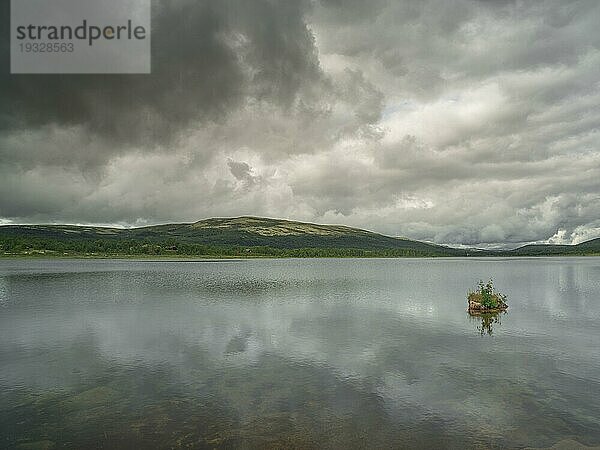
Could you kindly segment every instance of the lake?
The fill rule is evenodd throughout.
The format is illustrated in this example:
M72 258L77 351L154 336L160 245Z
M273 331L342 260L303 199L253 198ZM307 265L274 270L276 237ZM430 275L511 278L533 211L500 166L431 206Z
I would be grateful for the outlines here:
M330 259L203 261L176 261L0 259L0 448L424 448L516 448L574 444L600 445L600 258ZM469 317L465 295L480 280L492 277L499 290L508 295L509 311L494 318Z

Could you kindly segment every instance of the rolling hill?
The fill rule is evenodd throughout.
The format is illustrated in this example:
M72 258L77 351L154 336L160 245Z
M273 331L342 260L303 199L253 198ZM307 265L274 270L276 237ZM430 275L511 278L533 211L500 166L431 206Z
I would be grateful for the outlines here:
M0 226L0 255L99 256L143 256L148 255L169 256L250 257L254 256L277 257L350 257L497 256L596 255L600 255L600 238L575 245L527 245L513 250L495 251L485 251L474 249L460 249L407 239L388 236L360 229L339 225L324 225L277 219L244 216L232 218L211 218L192 223L169 224L126 229L120 228L66 225L10 225Z
M68 225L8 225L0 227L0 245L4 254L52 254L151 255L260 256L460 256L466 254L464 250L383 235L369 231L338 225L323 225L285 220L253 217L238 217L234 218L211 218L192 223L170 224L127 229Z

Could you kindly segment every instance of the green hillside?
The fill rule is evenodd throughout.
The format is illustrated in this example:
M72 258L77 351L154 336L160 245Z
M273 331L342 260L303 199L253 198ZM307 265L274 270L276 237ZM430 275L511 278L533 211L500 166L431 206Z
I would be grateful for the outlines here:
M9 225L0 227L0 246L3 254L109 255L183 255L212 256L286 256L296 257L309 256L462 256L466 251L406 239L396 238L350 227L335 225L322 225L292 221L252 217L212 218L193 223L171 224L127 229L64 225Z
M24 255L71 256L193 256L226 257L412 257L437 256L553 256L600 255L600 238L575 245L528 245L509 251L485 251L473 249L459 249L384 235L341 225L324 225L284 220L253 217L213 218L191 223L170 224L126 229L116 228L66 225L12 225L0 226L0 256Z

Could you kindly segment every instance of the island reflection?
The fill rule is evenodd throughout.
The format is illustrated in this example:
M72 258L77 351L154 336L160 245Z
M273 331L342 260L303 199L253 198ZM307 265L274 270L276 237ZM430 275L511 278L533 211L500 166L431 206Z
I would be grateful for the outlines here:
M477 329L482 336L486 334L490 336L494 333L494 325L501 326L501 316L507 313L505 310L500 312L487 313L483 313L469 312L468 314L471 320L477 323Z

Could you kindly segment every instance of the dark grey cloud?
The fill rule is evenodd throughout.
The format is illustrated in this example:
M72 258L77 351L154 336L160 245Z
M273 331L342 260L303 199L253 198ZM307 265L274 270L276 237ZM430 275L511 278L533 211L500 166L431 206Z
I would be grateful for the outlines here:
M247 189L252 188L261 181L261 177L253 174L253 171L250 165L244 162L235 161L229 158L227 164L231 173L235 178L237 180L242 183L242 186Z
M442 1L343 0L283 1L255 0L173 0L155 3L153 10L153 74L136 76L12 76L3 70L0 78L0 218L5 221L139 224L198 219L209 216L252 214L352 225L392 234L446 243L490 245L537 241L576 242L600 235L600 7L594 0L533 2L460 0ZM7 62L7 42L2 41L2 58Z
M187 1L154 1L152 23L152 75L26 75L12 76L4 70L0 82L0 95L3 99L0 115L0 127L4 130L27 129L46 125L81 126L96 138L108 139L113 146L124 143L150 146L166 143L193 123L222 120L234 108L240 107L248 98L264 99L279 105L290 106L304 87L318 84L322 76L312 38L303 20L306 2L285 2L279 4L263 0ZM2 14L3 34L6 35L9 14ZM3 60L8 61L7 46L3 46Z

